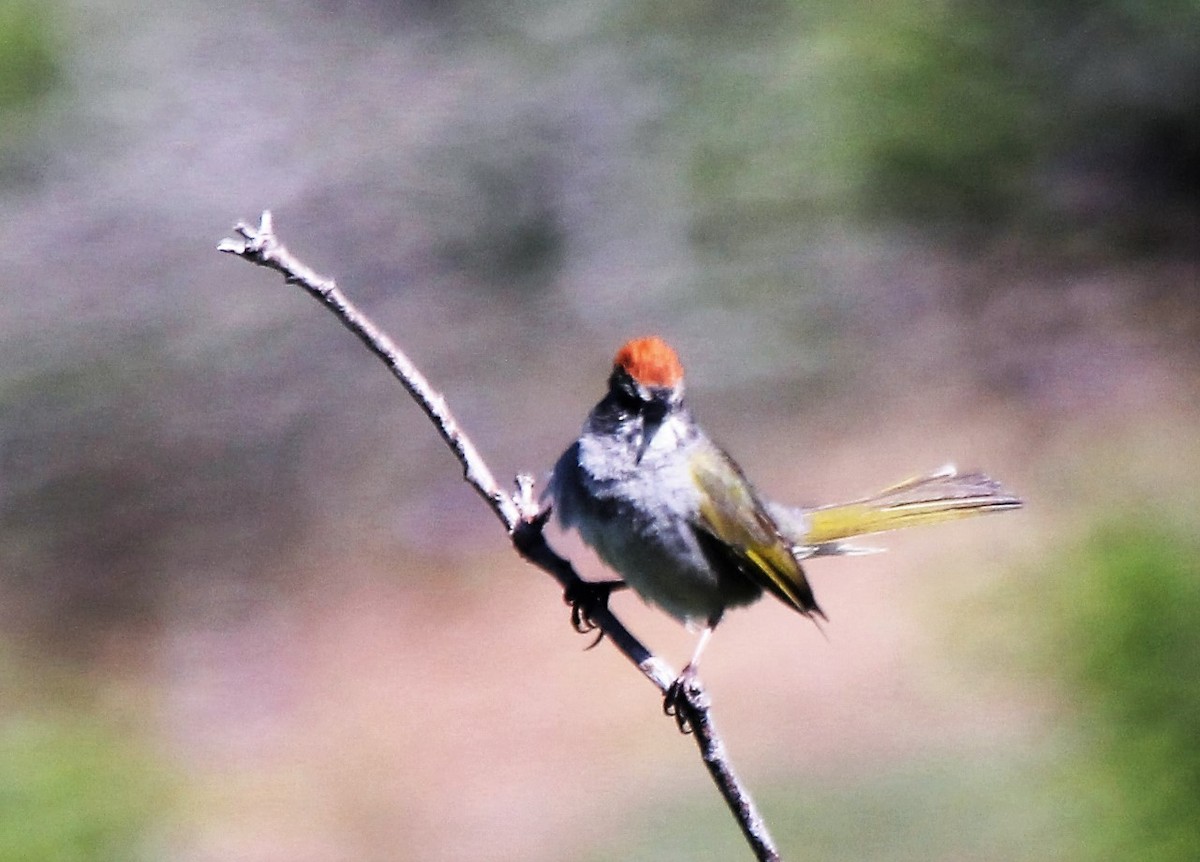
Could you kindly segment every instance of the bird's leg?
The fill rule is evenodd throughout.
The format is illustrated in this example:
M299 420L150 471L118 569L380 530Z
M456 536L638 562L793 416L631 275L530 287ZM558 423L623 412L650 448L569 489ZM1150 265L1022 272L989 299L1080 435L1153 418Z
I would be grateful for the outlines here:
M597 626L592 619L592 613L607 606L609 598L613 592L627 587L626 582L619 580L593 581L578 580L564 590L564 602L571 606L571 622L576 631L582 634L597 630ZM594 642L587 648L590 649L599 643L603 636L602 630Z
M720 616L709 620L701 633L691 659L679 675L668 688L664 696L664 713L675 718L677 725L682 733L689 734L692 730L687 707L694 692L698 687L698 662L712 635Z
M573 577L564 592L564 601L572 607L571 620L573 627L581 634L596 630L597 626L591 618L595 612L606 607L611 593L627 586L623 581L615 580L592 582L582 580L572 571ZM540 508L531 500L532 479L523 475L517 478L518 491L514 499L524 515L514 528L513 540L519 551L525 557L532 559L532 550L539 542L545 547L542 532L553 510L550 505ZM598 644L603 637L602 630L588 649Z

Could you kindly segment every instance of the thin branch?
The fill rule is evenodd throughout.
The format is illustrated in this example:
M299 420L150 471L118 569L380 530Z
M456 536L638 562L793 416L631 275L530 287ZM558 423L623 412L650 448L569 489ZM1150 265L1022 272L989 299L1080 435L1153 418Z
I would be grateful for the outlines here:
M752 798L733 770L723 742L713 723L708 695L691 677L683 683L682 703L675 708L684 710L684 717L698 745L703 762L738 823L746 840L760 862L779 862L780 858L765 823Z
M236 255L282 273L287 283L299 285L321 302L378 357L384 362L434 424L441 436L463 466L465 480L480 494L511 533L520 519L520 514L512 497L502 492L487 465L467 436L462 433L443 396L434 391L422 373L395 344L342 294L333 279L324 278L290 254L274 235L271 213L264 210L257 230L239 222L235 229L242 239L224 239L218 246L218 250Z
M288 284L296 284L318 299L389 368L433 423L462 466L464 479L486 502L505 527L518 554L551 575L563 587L570 603L582 603L582 618L597 629L665 695L676 678L675 672L635 637L609 609L604 601L587 601L589 584L580 577L569 561L553 551L542 532L550 511L541 509L533 494L531 477L517 476L515 495L502 491L481 455L457 423L444 397L434 390L415 364L365 315L342 294L332 279L322 277L288 252L275 236L270 211L264 211L256 228L242 222L234 226L239 238L225 238L217 249L279 272ZM749 794L732 769L722 741L713 724L708 695L698 681L691 677L681 688L674 706L680 728L693 734L704 762L759 862L778 862L780 857Z

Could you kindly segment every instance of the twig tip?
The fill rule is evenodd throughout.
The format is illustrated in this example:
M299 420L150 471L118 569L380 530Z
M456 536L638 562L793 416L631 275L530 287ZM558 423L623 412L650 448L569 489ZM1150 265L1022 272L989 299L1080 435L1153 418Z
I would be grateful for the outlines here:
M514 481L516 490L511 499L517 509L519 516L526 522L539 527L544 526L550 512L549 507L542 507L534 495L535 480L530 474L521 473L516 476Z

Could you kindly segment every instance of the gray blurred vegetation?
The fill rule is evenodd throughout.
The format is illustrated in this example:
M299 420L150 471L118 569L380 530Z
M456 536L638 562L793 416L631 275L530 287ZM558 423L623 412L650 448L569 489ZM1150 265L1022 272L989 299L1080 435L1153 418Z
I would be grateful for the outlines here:
M237 302L206 287L230 279L229 262L200 259L203 243L231 216L267 202L283 209L285 230L382 317L432 328L543 333L495 345L508 393L464 381L484 344L454 359L445 380L509 425L533 392L518 393L556 320L688 313L681 330L747 323L761 330L762 373L792 377L799 391L819 392L875 361L831 338L865 301L846 292L846 226L881 214L954 241L1022 233L1051 256L1089 246L1101 257L1163 249L1195 233L1199 59L1190 51L1200 15L1193 4L1054 6L793 3L763 0L747 4L308 4L309 15L273 18L284 7L260 3L248 25L189 22L186 6L164 5L125 28L122 9L6 2L0 11L8 54L0 110L24 125L41 105L43 133L21 135L25 165L42 179L10 188L8 261L14 301L5 346L5 573L31 615L63 626L153 616L177 578L254 577L329 508L389 504L386 489L358 486L325 454L366 386L390 403L382 418L359 417L347 459L392 446L394 421L415 429L384 378L361 368L355 344L340 340L293 298L280 305L261 289ZM225 117L256 81L261 101L241 108L242 129ZM315 341L336 344L334 355L311 361ZM241 175L255 194L219 191ZM446 348L417 336L417 355ZM71 195L70 209L57 212L51 194Z
M1074 408L1109 403L1115 378L1156 350L1191 375L1200 309L1200 3L1033 3L777 0L563 0L339 0L211 4L0 0L0 270L6 301L0 328L0 622L10 642L87 666L119 636L154 638L182 620L248 616L296 586L292 576L312 559L433 560L445 566L495 545L494 525L460 483L455 465L391 379L306 298L213 251L233 220L273 207L283 239L393 332L446 393L500 476L547 467L599 390L605 360L619 339L655 328L680 344L711 417L754 415L778 428L865 422L917 381L944 381L1005 402L1007 415L1042 442ZM1180 669L1196 666L1184 541L1100 531L1066 570L1088 602L1053 617L1073 651L1059 682L1092 721L1077 781L1128 802L1112 830L1092 826L1092 858L1193 858L1197 755L1186 731L1200 715ZM94 777L55 772L105 746L87 718L7 719L5 741L65 799ZM79 838L82 847L110 847L139 829L137 778L109 836ZM73 817L10 775L1 791ZM122 787L123 754L102 754L93 769Z
M1200 60L1193 51L1200 13L1192 3L1057 5L802 3L411 4L323 3L215 7L202 25L185 5L161 4L145 15L117 3L90 7L5 0L0 16L7 56L0 105L13 136L5 258L11 292L3 374L5 581L24 595L19 607L54 630L154 615L178 579L252 578L331 510L380 510L371 527L406 518L377 479L338 471L395 445L397 428L419 429L386 380L299 301L256 288L232 299L212 286L258 279L203 252L231 216L273 204L291 241L345 283L386 323L400 323L469 412L497 417L493 449L512 450L517 417L538 398L533 368L566 349L574 320L599 332L629 320L679 317L676 337L695 344L714 327L755 328L757 352L719 379L702 349L691 352L708 381L784 378L798 398L849 385L894 345L885 337L873 348L835 337L865 322L871 336L903 326L910 287L875 285L914 249L880 231L898 222L928 235L916 248L1013 241L1049 261L1190 250L1196 227ZM963 327L997 286L978 274L931 297L956 304ZM346 419L366 387L377 393L379 416ZM1180 303L1149 291L1144 308L1179 319ZM445 465L434 456L418 483L448 488ZM474 378L485 350L505 372L493 382ZM990 380L1009 344L978 360ZM1186 272L1170 290L1195 288Z

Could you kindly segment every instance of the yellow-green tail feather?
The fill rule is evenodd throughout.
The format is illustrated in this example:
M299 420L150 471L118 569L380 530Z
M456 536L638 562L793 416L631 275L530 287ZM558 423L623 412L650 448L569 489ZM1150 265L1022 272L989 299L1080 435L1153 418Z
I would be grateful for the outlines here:
M939 523L991 512L1020 508L1022 501L1004 490L998 483L982 473L959 474L953 467L947 467L935 473L910 479L888 488L875 495L848 503L818 508L808 511L804 545L816 546L858 536L912 526Z

